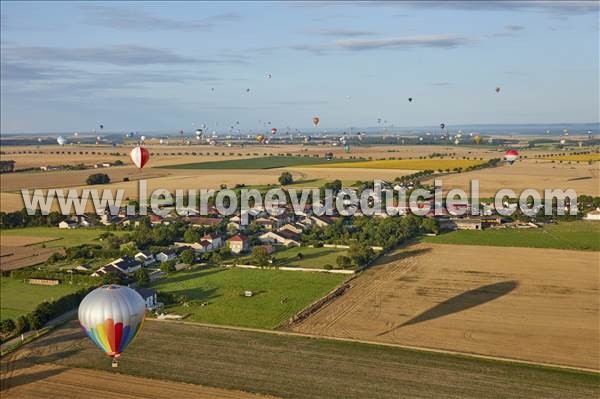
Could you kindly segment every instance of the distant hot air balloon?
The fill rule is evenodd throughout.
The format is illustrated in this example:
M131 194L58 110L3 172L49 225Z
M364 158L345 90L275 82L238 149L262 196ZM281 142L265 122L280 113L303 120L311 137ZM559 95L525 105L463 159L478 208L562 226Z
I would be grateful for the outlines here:
M63 136L59 136L57 139L57 143L61 146L64 146L66 144L66 140Z
M256 140L260 143L262 144L263 143L265 138L264 135L260 134L259 133L256 137Z
M163 138L162 140L161 138L159 141L159 145L160 143L162 145L164 142Z
M377 118L377 123L380 124L382 120L381 118Z
M273 127L272 129L271 127L271 134L275 135L277 132L277 128Z
M304 138L304 142L307 143L311 141L312 140L311 136L307 136Z
M145 142L146 138L146 136L142 135L140 138L141 143L142 142Z
M501 89L498 85L495 89L496 93L499 93Z
M344 147L344 151L347 153L351 152L350 151L350 146L347 144L345 144Z
M140 146L136 146L138 147L133 148L130 154L130 157L135 165L141 170L146 164L149 160L150 156L150 154L148 150Z
M113 367L118 367L117 361L120 355L140 331L144 321L146 308L144 299L134 290L125 286L113 285L105 285L92 291L81 301L78 311L78 318L81 326L89 338L102 350L109 356L113 358Z
M410 96L408 99L409 102L412 102L413 100L412 96L411 98Z
M104 126L105 125L101 124L99 126L102 131L104 127Z
M478 145L481 143L482 139L483 138L479 135L477 135L473 137L473 142Z
M77 132L75 132L74 135L76 137L78 137L79 133Z
M320 121L320 118L316 116L312 118L312 122L315 128L316 127L317 127Z
M504 155L505 160L511 165L518 159L519 155L517 151L513 149L510 149L506 151Z
M445 124L443 123L442 124L441 122L440 127L442 130L445 128Z
M250 88L248 88L247 87L246 92L250 92Z
M273 78L272 77L272 76L270 73L265 76L269 79Z

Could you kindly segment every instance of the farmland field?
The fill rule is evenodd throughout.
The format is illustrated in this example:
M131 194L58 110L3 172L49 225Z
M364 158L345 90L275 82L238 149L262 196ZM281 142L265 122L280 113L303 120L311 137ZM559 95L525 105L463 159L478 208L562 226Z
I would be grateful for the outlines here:
M21 236L25 240L29 237L35 237L39 244L42 238L47 238L44 244L46 248L54 248L69 247L92 242L97 240L100 234L107 230L99 228L60 229L57 227L26 227L28 228L2 229L0 234L3 243L5 239L13 240Z
M550 248L576 250L587 250L600 251L600 222L588 221L579 221L575 222L563 222L556 224L550 224L538 229L490 229L482 231L460 230L439 235L423 238L423 242L446 244L477 245L515 247Z
M156 291L188 296L192 304L188 307L180 305L171 306L166 310L179 314L191 314L185 321L193 321L229 325L263 328L274 328L308 305L333 289L345 279L342 275L290 272L272 270L211 268L213 269L198 269L174 273L152 285ZM250 289L255 295L251 297L244 297L243 292ZM208 302L207 306L201 306L201 302Z
M346 159L338 159L326 160L325 158L289 156L271 156L255 158L205 162L171 165L163 166L160 168L173 169L272 169L293 166L312 165L327 164L327 165L340 162L349 163L353 161Z
M76 322L72 322L22 349L2 358L2 397L19 397L20 392L30 392L32 396L43 397L53 387L65 386L72 397L95 396L113 394L112 388L123 386L124 382L132 382L135 386L123 388L129 393L139 392L139 396L153 396L164 390L154 382L140 377L168 380L162 384L173 389L171 397L191 397L195 389L217 387L234 391L222 392L224 398L242 397L240 391L290 398L343 398L452 397L484 397L488 398L529 397L559 398L570 397L595 398L598 394L598 375L552 369L358 343L284 335L254 331L243 331L167 322L148 321L138 336L121 358L118 373L111 369L110 362L82 333ZM178 384L173 381L200 384L204 387ZM71 384L82 390L74 393ZM207 396L217 397L216 391Z
M410 159L406 160L385 160L363 161L357 161L352 163L342 162L329 166L335 168L354 168L377 169L392 169L415 170L422 170L429 169L433 170L444 169L453 169L459 167L466 168L472 166L478 165L483 163L483 161L477 160L449 159ZM320 167L320 165L316 165L315 167Z
M557 160L561 161L575 161L584 162L591 161L595 162L600 161L600 153L596 153L586 154L572 154L560 155L548 158L547 159Z
M343 295L295 327L294 331L313 334L434 348L599 369L600 342L598 329L599 319L598 254L590 251L571 251L551 249L516 248L431 244L418 244L394 252L384 257L374 266L351 281L351 288Z
M31 311L39 304L44 301L50 301L55 300L67 294L77 291L84 287L80 285L71 285L67 283L62 283L55 286L49 286L33 285L22 281L0 276L0 319L12 318L14 320L19 316L27 313Z

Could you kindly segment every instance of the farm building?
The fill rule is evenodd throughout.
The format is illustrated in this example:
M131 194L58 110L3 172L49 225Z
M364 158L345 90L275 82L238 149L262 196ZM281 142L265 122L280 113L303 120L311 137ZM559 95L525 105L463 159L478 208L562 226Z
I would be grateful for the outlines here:
M596 208L596 209L587 213L585 217L586 220L600 220L600 208Z
M136 290L140 295L144 299L146 307L147 310L151 311L157 308L158 306L157 295L156 291L151 289L145 288L136 288Z

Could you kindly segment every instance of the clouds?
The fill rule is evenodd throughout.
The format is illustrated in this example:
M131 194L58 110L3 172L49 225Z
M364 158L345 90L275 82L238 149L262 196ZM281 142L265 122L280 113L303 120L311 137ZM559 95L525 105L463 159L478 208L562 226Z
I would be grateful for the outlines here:
M505 26L507 30L515 32L516 31L521 31L525 29L525 27L521 25L514 25L510 24Z
M195 19L176 19L153 15L143 11L140 7L132 8L117 7L113 6L86 4L81 6L81 8L90 23L100 26L118 29L147 31L158 30L199 31L206 31L212 29L218 24L224 22L232 22L237 21L241 18L236 12L227 12L215 15L207 18Z
M340 39L328 44L319 44L315 45L309 44L300 44L288 46L291 50L308 51L318 55L321 55L331 51L347 51L352 52L383 49L408 49L412 48L425 47L447 49L476 43L477 39L463 36L453 35L417 35L419 36L393 37L377 39Z
M355 37L370 36L375 35L375 32L370 31L366 30L358 30L339 28L323 28L317 30L311 31L311 33L322 36L347 37Z

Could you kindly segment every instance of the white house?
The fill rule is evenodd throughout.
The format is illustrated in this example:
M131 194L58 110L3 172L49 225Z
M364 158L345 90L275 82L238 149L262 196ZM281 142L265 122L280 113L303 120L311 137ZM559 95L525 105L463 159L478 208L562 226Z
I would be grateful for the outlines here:
M150 311L154 310L158 306L157 295L156 291L146 288L137 288L136 291L141 295L145 302L146 308L146 309Z
M73 221L69 221L65 220L66 221L61 221L58 225L59 228L62 229L73 229L77 227L78 226L77 222Z
M240 235L239 234L232 237L227 241L230 249L232 253L238 254L245 251L249 249L249 241L246 236Z
M157 254L156 253L155 259L161 262L165 262L176 259L177 255L175 251L170 250L168 251L161 252Z
M277 232L269 231L263 234L258 237L261 243L272 244L280 244L288 247L293 246L300 246L300 241L298 235L293 232L289 230L281 230Z
M209 234L206 234L201 240L209 242L212 246L213 247L209 249L217 249L221 247L223 245L221 237L213 233Z
M147 251L141 251L135 254L134 257L137 261L142 263L144 267L145 266L148 266L156 262L156 260L155 256L151 252L146 250Z
M586 220L600 220L600 208L596 208L596 209L587 213L585 217Z

